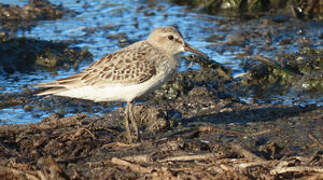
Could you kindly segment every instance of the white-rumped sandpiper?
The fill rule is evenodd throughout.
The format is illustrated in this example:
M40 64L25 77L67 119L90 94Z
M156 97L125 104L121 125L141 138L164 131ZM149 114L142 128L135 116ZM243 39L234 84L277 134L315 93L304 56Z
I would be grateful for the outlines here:
M106 56L92 64L80 72L69 77L50 82L41 83L36 86L41 87L49 88L36 95L53 95L70 97L91 100L96 102L105 101L123 101L127 102L125 118L125 126L128 140L132 143L133 137L129 127L129 120L135 133L135 138L139 139L139 132L133 112L133 103L134 99L155 89L162 85L176 70L178 66L178 61L174 56L181 52L189 51L207 58L205 54L195 49L185 42L180 32L175 27L161 27L153 30L153 31L146 40L140 41L126 47Z

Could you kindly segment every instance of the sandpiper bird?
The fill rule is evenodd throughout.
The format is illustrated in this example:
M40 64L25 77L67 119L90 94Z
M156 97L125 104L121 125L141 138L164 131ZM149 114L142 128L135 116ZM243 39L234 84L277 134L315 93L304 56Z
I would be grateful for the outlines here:
M80 72L65 78L54 81L37 84L38 87L46 87L47 89L36 95L50 95L63 96L91 100L96 102L107 101L123 101L127 102L125 117L125 125L128 141L132 143L133 137L128 125L130 121L137 141L139 137L139 132L133 112L133 103L134 99L155 89L162 85L176 70L178 66L178 61L174 56L181 52L189 51L207 58L205 54L195 49L185 42L181 34L176 28L167 26L154 29L147 39L135 43L106 56L92 64Z

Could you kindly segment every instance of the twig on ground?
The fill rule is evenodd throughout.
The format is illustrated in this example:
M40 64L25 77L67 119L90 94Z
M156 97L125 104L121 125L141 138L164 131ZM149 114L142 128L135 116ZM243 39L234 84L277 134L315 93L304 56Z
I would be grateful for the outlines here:
M138 173L151 173L152 171L152 169L150 168L143 167L137 164L134 164L124 160L114 157L111 160L112 163L120 166L125 166Z
M94 141L96 138L96 137L89 129L85 128L80 128L74 133L76 134L72 135L72 139L74 139L79 137L83 134L85 133L83 132L88 132L91 136Z
M310 133L308 133L308 137L316 144L322 149L323 149L323 144L314 136Z
M205 160L209 159L216 158L216 155L213 153L208 153L204 154L190 155L184 155L178 156L168 157L164 159L159 160L159 162L176 161L186 161L201 160Z
M220 167L222 170L227 171L233 171L235 170L231 167L227 165L221 164Z
M126 149L133 148L137 147L141 145L140 143L129 144L120 142L114 142L106 144L105 144L100 148L105 148L110 149L108 148L115 149Z
M274 175L286 173L293 172L303 173L306 172L314 172L323 173L323 168L321 167L316 167L300 166L296 166L294 167L287 167L275 168L271 170L270 169L270 174Z
M250 168L248 167L263 166L273 162L269 161L257 161L259 162L255 162L241 163L236 166L240 169L242 168L243 169Z
M140 155L130 156L122 157L122 159L124 159L128 161L140 163L139 162L149 163L147 162L152 162L152 155L150 154L144 154Z

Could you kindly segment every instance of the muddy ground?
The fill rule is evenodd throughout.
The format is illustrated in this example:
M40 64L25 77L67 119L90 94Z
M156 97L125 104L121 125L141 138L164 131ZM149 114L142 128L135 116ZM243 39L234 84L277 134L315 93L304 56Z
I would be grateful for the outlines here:
M4 29L10 29L10 31L15 31L21 28L27 30L31 27L36 25L38 20L52 20L62 18L64 13L70 12L68 9L64 8L60 5L61 6L56 6L45 0L29 0L27 4L20 8L18 5L11 5L0 3L0 23Z
M140 127L142 138L140 142L131 144L127 143L123 124L124 108L120 107L103 115L89 116L81 112L65 117L61 114L55 113L44 119L40 123L20 125L0 125L0 179L138 179L311 179L323 179L323 133L323 118L322 107L311 105L302 107L297 106L246 104L224 93L227 81L213 71L192 70L182 73L178 73L176 77L190 86L184 86L187 91L172 99L171 96L158 96L158 91L141 99L145 103L137 103L135 110L135 115ZM40 90L34 89L27 92L20 94L20 98L25 97L25 103L39 102L39 107L43 99L36 100L33 94ZM51 101L58 103L66 102L67 98L57 97L47 97L46 102ZM68 99L75 106L87 103L90 107L93 102L72 99ZM212 80L200 78L210 77L213 73L214 81L218 81L218 86L208 86ZM176 80L172 80L169 84L176 84ZM165 85L160 91L167 89ZM107 107L112 105L102 103Z
M265 14L289 14L295 17L303 19L315 19L322 20L322 14L320 10L322 7L322 2L318 0L265 0L267 1L259 0L220 0L216 1L212 0L166 0L169 2L181 5L185 5L191 8L197 8L201 11L210 14L220 14L226 16L237 16L245 18L255 18L261 16Z
M249 96L258 92L264 96L271 94L275 91L300 87L304 84L308 84L307 89L298 88L302 91L312 91L318 94L322 92L322 49L304 49L298 53L288 54L277 60L273 60L260 56L252 57L260 63L252 63L252 68L248 67L249 73L241 79L232 79L230 70L218 64L200 63L202 70L189 70L175 74L171 80L153 93L138 99L135 110L135 116L140 127L141 141L134 143L127 143L123 122L125 108L119 103L101 103L61 97L37 97L33 95L41 90L28 86L23 87L20 92L0 92L0 109L22 106L25 112L50 112L48 117L43 118L40 123L16 125L0 125L0 179L212 179L301 179L306 180L323 179L323 108L315 103L311 105L280 105L252 102L246 103L240 99L241 95ZM91 61L92 55L86 50L68 47L68 43L54 42L23 38L7 37L13 33L0 33L0 69L4 75L17 72L32 71L38 68L43 68L51 70L77 68L82 61ZM60 6L53 6L44 1L30 1L30 5L24 7L1 5L0 19L4 19L9 24L1 24L6 27L22 23L42 19L54 19L62 17L66 9ZM243 46L249 37L242 33L236 39L232 38L220 48L229 48L233 46ZM269 43L271 46L271 35L264 33ZM287 39L280 42L289 44L292 40ZM0 117L0 124L7 123ZM303 78L300 83L295 83L299 78ZM28 9L34 10L30 15ZM44 13L34 13L39 11ZM258 37L263 40L263 36Z

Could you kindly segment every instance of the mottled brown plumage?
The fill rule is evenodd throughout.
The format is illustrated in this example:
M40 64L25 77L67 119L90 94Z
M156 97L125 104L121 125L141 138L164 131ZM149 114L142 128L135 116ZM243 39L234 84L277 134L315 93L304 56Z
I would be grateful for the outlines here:
M127 101L126 119L125 123L129 142L132 138L128 124L130 119L136 136L139 137L139 132L133 116L132 105L132 101L136 98L157 88L165 82L175 71L178 65L175 55L184 51L189 51L207 57L204 54L196 50L184 42L182 35L173 27L161 27L154 30L149 36L147 40L140 41L120 50L108 55L93 63L82 71L69 77L50 82L37 84L41 87L49 88L37 95L54 95L71 97L91 100L96 101Z

